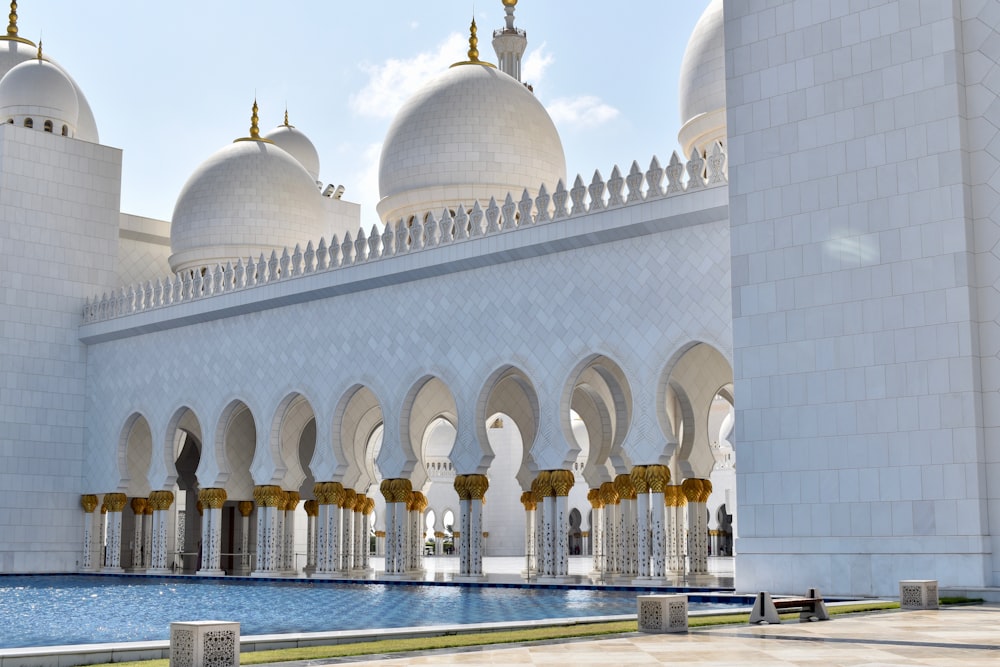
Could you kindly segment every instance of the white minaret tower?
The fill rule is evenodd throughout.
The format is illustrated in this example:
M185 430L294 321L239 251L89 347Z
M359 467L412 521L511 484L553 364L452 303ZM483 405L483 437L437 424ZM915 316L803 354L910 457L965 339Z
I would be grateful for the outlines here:
M517 80L521 82L521 59L526 48L527 40L525 31L518 29L514 27L514 11L518 0L502 0L506 13L506 28L494 31L494 37L492 43L497 56L499 69Z

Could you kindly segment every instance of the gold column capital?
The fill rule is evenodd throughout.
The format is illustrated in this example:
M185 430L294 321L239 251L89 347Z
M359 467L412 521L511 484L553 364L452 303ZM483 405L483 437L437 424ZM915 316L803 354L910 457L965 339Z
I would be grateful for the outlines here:
M521 494L520 501L524 507L526 511L533 511L536 509L537 505L534 492L530 491L526 491Z
M354 509L354 505L358 494L354 489L345 489L341 499L341 507L345 509L352 510Z
M364 505L362 512L365 515L370 515L374 511L375 507L375 502L373 498L366 497Z
M587 499L591 503L592 509L599 509L603 507L604 503L601 497L601 492L599 488L593 488L588 491Z
M212 509L221 509L227 497L225 490L221 488L206 488L200 490L198 494L198 501L205 507Z
M135 515L143 515L147 506L147 499L142 497L133 497L129 503L132 510Z
M294 511L301 500L300 492L296 491L286 491L285 502L285 511Z
M680 507L687 504L687 498L681 485L669 485L665 488L664 495L665 506Z
M484 500L485 494L489 487L489 482L486 475L478 474L474 474L466 476L466 487L468 490L470 499L475 500Z
M150 492L148 499L148 505L155 511L160 511L169 509L174 500L174 496L172 492L167 490L159 490Z
M541 498L548 497L555 495L552 483L551 475L551 471L546 470L544 471L540 471L532 484L532 490L536 492Z
M645 471L645 478L651 493L663 493L670 480L670 472L668 467L663 465L647 465Z
M601 497L605 506L620 504L620 497L614 483L612 482L603 482L600 488Z
M639 466L634 466L630 474L630 479L635 490L636 494L647 494L649 491L649 485L646 476L647 466L637 465Z
M568 470L552 470L550 476L550 480L553 492L552 495L560 497L565 497L569 495L571 489L575 483L575 477L572 471Z
M397 478L392 480L391 487L393 494L392 502L401 503L406 503L409 499L409 495L412 491L412 484L409 479Z
M284 500L284 493L278 485L259 485L254 487L253 495L254 500L258 507L279 507L283 506Z
M303 504L307 516L312 517L318 516L318 502L314 499L306 500Z
M363 513L364 508L368 499L366 495L361 493L356 493L355 498L354 504L353 508L355 512Z
M87 514L94 512L98 505L98 499L96 494L83 494L81 497L81 506Z
M636 490L634 484L633 486L631 475L627 474L619 474L614 481L615 488L621 500L634 500L636 496Z
M239 512L242 517L249 517L254 509L254 503L251 501L238 501L237 507Z
M104 504L106 505L109 512L121 512L123 509L127 501L126 495L123 493L114 492L105 494L104 499Z
M383 479L380 485L380 491L384 497L386 504L393 502L394 493L392 487L393 479Z
M457 474L455 477L453 484L454 489L458 495L460 500L469 500L471 497L468 485L468 475Z

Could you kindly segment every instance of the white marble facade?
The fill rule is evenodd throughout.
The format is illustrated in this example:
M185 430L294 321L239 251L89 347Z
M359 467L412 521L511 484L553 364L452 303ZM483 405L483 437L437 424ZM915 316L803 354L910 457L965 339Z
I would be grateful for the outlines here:
M542 123L510 140L528 166L461 164L440 127L417 155L410 140L389 143L381 165L383 226L358 230L358 207L318 181L319 160L306 137L286 124L263 172L276 174L239 206L271 213L246 229L230 188L261 152L236 143L209 157L185 187L212 205L181 206L173 222L151 220L119 212L121 153L98 144L86 99L78 92L76 137L25 126L26 108L0 79L0 104L17 122L0 124L0 235L9 261L0 266L4 299L0 358L7 384L0 394L0 526L0 572L62 571L113 566L293 573L315 563L315 576L368 576L363 530L387 531L393 577L419 570L425 529L475 527L454 541L464 577L478 577L483 554L530 555L530 575L559 579L576 544L605 580L699 574L709 549L731 544L722 534L734 527L738 589L891 595L900 579L937 579L944 587L1000 585L1000 443L996 434L999 339L995 239L997 194L996 23L1000 0L815 2L711 1L693 34L680 74L679 144L593 179L567 176L557 131ZM451 117L448 96L495 100L479 113L545 114L517 81L523 47L510 4L501 73L474 59L440 76L399 115L391 137L427 135L417 106ZM153 558L134 558L137 518L120 498L156 498L157 512L142 525ZM479 119L486 145L519 130L500 117ZM0 58L1 75L35 53L23 39ZM667 465L670 488L650 487L644 468ZM307 546L307 511L316 521L315 546ZM245 552L227 561L228 542Z

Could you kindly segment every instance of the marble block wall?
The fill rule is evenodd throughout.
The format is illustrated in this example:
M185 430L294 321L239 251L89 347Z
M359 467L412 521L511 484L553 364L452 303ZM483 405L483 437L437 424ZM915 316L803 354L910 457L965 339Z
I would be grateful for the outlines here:
M985 90L967 91L968 63L983 59L969 52L965 14L996 11L995 2L935 2L864 0L849 3L740 1L725 3L734 333L739 524L737 588L749 590L801 591L816 585L824 592L893 595L900 578L939 579L942 586L996 584L986 505L997 493L988 476L989 431L984 431L983 405L986 375L980 373L979 319L994 320L982 306L998 303L995 291L977 294L976 254L981 219L993 220L968 193L977 178L965 113L988 114ZM994 41L976 26L976 43L991 51Z

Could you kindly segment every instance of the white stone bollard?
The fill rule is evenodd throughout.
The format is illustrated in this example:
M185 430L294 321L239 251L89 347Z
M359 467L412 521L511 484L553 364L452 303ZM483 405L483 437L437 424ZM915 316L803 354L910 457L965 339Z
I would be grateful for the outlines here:
M239 660L240 646L238 622L213 621L196 621L192 622L171 622L170 627L170 667L236 667L240 664Z
M900 609L937 609L939 605L937 580L900 580L899 586Z
M671 633L688 631L688 600L686 595L680 594L673 595L653 595L637 596L638 606L638 631L648 633Z

